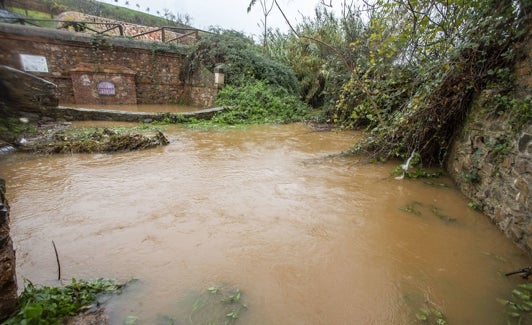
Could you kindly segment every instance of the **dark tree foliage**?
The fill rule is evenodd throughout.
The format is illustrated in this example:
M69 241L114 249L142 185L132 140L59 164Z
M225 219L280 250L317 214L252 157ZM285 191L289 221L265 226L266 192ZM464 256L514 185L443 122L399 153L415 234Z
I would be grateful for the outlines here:
M199 69L201 65L205 66L208 70L213 71L216 66L222 65L224 70L226 84L233 85L238 85L253 79L259 80L271 85L283 88L293 94L299 94L299 84L291 68L279 62L264 56L260 48L249 38L239 32L227 30L218 30L214 29L210 34L203 35L195 45L191 47L182 71L182 79L186 79Z

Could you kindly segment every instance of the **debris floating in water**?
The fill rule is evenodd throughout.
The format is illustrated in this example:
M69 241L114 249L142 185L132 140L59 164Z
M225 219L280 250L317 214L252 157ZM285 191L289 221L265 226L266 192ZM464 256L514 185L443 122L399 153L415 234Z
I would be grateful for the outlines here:
M394 179L400 180L404 179L405 175L409 168L410 163L413 158L415 154L415 151L413 151L410 156L405 163L406 164L402 164L401 167L403 170L403 172L401 176L394 177L396 178Z
M1 146L0 144L0 154L5 154L13 151L16 149L13 146L9 145Z
M54 133L45 138L39 139L28 146L23 147L24 150L45 153L49 154L54 153L84 153L107 152L125 151L145 149L161 145L166 145L170 143L162 132L158 131L152 136L146 135L139 133L114 130L107 128L102 129L82 129L66 131L64 130Z

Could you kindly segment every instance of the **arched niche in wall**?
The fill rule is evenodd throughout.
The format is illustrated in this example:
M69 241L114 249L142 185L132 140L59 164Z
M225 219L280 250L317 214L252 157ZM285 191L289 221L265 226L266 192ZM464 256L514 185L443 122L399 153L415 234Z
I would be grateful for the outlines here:
M135 80L136 72L125 67L109 65L80 64L70 71L75 101L76 104L102 104L106 105L127 104L137 104Z

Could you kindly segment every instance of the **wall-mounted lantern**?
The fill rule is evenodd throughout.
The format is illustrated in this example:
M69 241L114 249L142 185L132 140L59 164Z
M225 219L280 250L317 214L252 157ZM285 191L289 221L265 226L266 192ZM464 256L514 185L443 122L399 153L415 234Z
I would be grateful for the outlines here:
M224 82L224 65L222 64L218 64L214 69L214 81L215 85L217 88L221 88L223 86Z

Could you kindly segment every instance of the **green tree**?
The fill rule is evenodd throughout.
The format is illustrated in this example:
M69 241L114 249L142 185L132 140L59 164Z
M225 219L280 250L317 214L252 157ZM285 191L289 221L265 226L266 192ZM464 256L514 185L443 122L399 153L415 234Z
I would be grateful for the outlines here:
M213 71L216 66L223 64L226 77L226 83L230 85L237 85L246 83L250 80L255 79L285 89L290 93L299 95L299 84L291 68L279 62L265 56L261 48L254 43L252 39L236 31L216 29L211 29L211 33L202 36L200 40L190 48L181 76L184 80L195 73L201 66L205 66L208 70Z
M64 10L66 7L60 3L56 0L44 0L44 2L46 5L48 9L48 11L50 15L50 19L53 19L55 14L59 11Z
M267 0L259 0L263 17L258 27L262 26L263 30L262 37L263 48L266 50L268 46L268 17L272 11L274 6L275 2L274 0L269 1ZM247 9L248 14L252 9L252 7L256 4L256 0L252 0L249 5Z
M348 79L353 63L347 40L350 36L346 34L343 28L343 20L337 18L329 8L323 5L318 5L315 10L313 17L306 17L287 34L283 34L277 31L269 33L269 55L273 58L292 66L302 86L302 96L306 102L316 107L330 104L335 96L336 90Z

